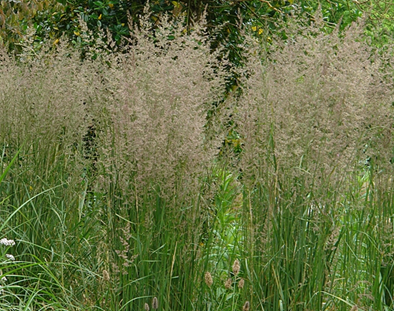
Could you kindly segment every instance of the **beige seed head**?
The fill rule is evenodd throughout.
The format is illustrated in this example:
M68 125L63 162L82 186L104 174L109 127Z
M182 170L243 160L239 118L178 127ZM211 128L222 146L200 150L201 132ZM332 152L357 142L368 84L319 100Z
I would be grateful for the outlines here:
M242 310L245 311L249 311L250 307L250 305L249 301L246 301L244 305Z
M157 297L154 297L152 303L152 309L156 310L157 308L158 310L158 301Z
M226 289L230 289L232 285L232 279L230 278L228 278L225 283L224 285Z
M149 304L147 303L144 304L144 309L145 311L149 311L150 309Z
M211 276L210 272L206 272L205 275L204 280L205 278L205 283L209 286L207 287L211 287L213 283L212 274Z
M238 283L238 288L242 289L244 286L245 282L243 278L241 278Z
M102 274L103 272L103 280L105 281L109 281L110 280L110 276L107 270L103 270Z
M356 305L354 305L351 309L350 311L358 311L358 306Z
M232 269L235 276L239 273L240 269L240 263L238 259L236 259L233 264Z

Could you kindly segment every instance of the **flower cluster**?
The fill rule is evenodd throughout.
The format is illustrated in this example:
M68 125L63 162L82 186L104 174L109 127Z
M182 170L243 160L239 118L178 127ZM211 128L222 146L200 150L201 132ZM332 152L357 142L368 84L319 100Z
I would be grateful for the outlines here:
M0 269L0 294L3 294L4 292L3 288L5 283L7 280L6 276L3 276L3 273ZM0 244L8 247L16 245L14 240L8 240L7 238L3 238L0 240ZM15 257L11 254L6 253L3 257L7 260L14 261L15 261Z
M213 295L213 299L216 301L232 301L233 305L231 310L235 310L235 306L239 304L239 300L243 296L242 291L245 285L245 280L242 276L241 267L241 262L236 258L232 265L228 271L228 277L224 280L224 291L219 288L218 289L210 290L208 295ZM205 272L204 277L204 281L208 288L212 288L213 284L218 285L218 283L214 281L213 275L209 272ZM250 311L250 304L247 300L242 307L242 311ZM222 277L219 278L222 279Z
M154 297L152 301L152 305L151 305L153 310L159 309L158 308L158 298L156 297ZM150 309L149 304L147 303L144 304L144 309L145 311L149 311Z
M8 240L7 238L3 238L0 240L0 244L7 246L13 246L15 245L15 241L13 240Z

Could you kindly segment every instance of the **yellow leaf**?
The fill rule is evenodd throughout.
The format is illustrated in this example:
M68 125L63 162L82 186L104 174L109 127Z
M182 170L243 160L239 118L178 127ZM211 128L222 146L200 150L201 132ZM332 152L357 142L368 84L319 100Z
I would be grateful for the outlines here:
M112 9L114 6L114 4L110 3L107 5Z
M102 14L100 14L98 18L98 20L101 20L102 16Z
M257 27L256 26L252 26L252 31L256 31L257 29Z
M78 31L74 31L74 33L76 36L80 36L80 33Z
M182 5L175 1L172 1L173 6L174 4L173 14L175 17L179 16L179 15L182 11L182 7L183 9Z
M56 39L53 44L53 45L57 45L59 43L59 39Z

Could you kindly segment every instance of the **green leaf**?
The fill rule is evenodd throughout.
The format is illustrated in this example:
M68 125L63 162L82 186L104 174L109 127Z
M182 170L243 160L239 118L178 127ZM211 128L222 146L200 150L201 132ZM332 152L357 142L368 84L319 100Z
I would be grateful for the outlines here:
M2 182L2 181L5 177L12 166L13 164L16 160L20 152L22 147L24 146L22 144L22 146L17 152L9 164L5 169L1 176L0 177L0 182Z

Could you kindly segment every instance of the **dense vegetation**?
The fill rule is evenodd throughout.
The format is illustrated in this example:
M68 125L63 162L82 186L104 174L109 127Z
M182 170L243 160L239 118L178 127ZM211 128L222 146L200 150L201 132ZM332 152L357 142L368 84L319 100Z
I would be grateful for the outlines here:
M249 27L258 36L269 42L272 40L272 36L278 34L277 22L286 20L300 14L313 21L316 12L320 11L325 21L324 30L330 32L339 22L342 30L361 17L366 17L368 21L366 31L374 43L380 46L388 42L393 31L392 19L394 6L391 0L371 0L361 1L339 0L332 1L328 0L317 1L313 0L251 0L245 1L213 0L181 0L177 1L161 0L148 1L144 0L70 0L16 1L12 0L0 2L0 41L17 54L21 51L20 43L28 36L33 37L34 49L38 49L44 41L49 41L56 45L63 34L75 44L81 44L83 40L80 19L85 22L89 30L96 34L102 29L110 32L114 40L118 45L122 45L122 38L131 36L128 25L130 17L136 22L143 14L144 7L148 5L151 12L151 20L155 25L159 22L163 15L167 14L175 18L184 17L185 22L191 27L193 20L200 19L204 13L208 21L207 27L214 45L223 44L230 53L231 60L239 63L240 53L238 45L242 40L239 30L241 24Z
M394 167L392 43L390 33L391 2L322 1L320 8L314 1L151 1L148 8L145 1L45 1L35 2L0 2L0 35L5 46L0 49L0 310L237 310L392 310L394 303L394 193L392 176Z

